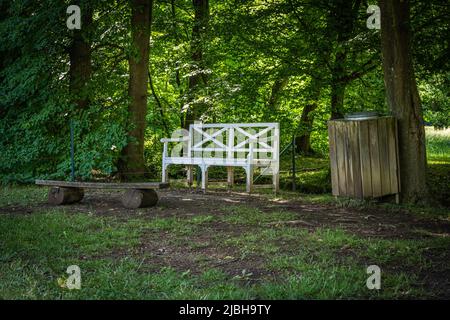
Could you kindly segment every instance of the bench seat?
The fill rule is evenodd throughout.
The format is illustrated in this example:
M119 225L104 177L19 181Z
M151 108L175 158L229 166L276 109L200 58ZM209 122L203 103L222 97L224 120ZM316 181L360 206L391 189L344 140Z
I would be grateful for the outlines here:
M170 187L168 183L156 182L132 183L113 183L91 182L64 181L46 180L36 180L35 183L37 185L49 186L68 187L78 188L95 189L162 189Z
M167 164L177 164L194 165L198 165L221 166L232 166L241 167L245 166L249 163L248 160L230 159L223 158L223 159L217 158L219 159L209 158L194 158L176 157L172 157L167 159ZM253 160L251 163L255 166L266 166L271 164L271 160L263 159L258 160Z

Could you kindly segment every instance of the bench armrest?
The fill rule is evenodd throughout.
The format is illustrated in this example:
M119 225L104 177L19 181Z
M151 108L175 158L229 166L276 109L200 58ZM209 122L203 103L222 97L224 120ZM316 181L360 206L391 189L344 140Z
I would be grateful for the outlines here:
M189 140L189 136L184 136L186 137L174 138L163 138L160 140L162 143L173 142L182 142L187 141Z

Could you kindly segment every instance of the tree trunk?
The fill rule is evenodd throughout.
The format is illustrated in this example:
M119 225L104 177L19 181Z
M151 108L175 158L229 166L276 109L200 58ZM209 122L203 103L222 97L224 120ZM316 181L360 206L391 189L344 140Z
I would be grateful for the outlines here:
M272 86L271 93L271 94L268 101L269 112L273 112L277 110L280 96L281 93L287 85L289 80L289 76L287 75L283 75L276 78Z
M207 75L203 72L205 67L203 61L203 46L204 38L208 28L209 18L209 0L193 0L193 5L195 13L191 44L192 56L191 55L193 67L191 71L192 75L189 77L188 88L189 99L190 101L188 110L187 110L183 128L188 129L190 124L194 123L195 120L198 120L205 110L206 107L204 103L197 103L193 102L196 89L203 82L206 86L207 80Z
M346 47L349 40L355 36L355 26L362 2L361 0L337 0L331 2L331 9L329 18L327 22L331 32L337 32L337 39L336 37L337 47L334 62L331 68L331 74L332 78L331 87L331 119L343 118L343 113L345 90L349 80L345 81L347 71L347 60L348 56Z
M131 0L131 7L132 10L131 23L132 51L129 58L129 71L130 75L128 93L130 97L130 102L128 110L129 141L127 145L122 151L122 156L119 165L120 176L124 180L133 180L142 178L145 172L144 151L144 137L146 125L147 105L148 77L150 29L153 3L153 0Z
M310 99L311 103L308 104L303 108L299 125L299 129L296 136L295 141L295 147L297 152L305 154L312 154L313 152L311 147L310 138L314 119L313 112L317 107L317 102L320 97L322 86L323 81L316 78L312 78L311 83L309 90L311 93Z
M176 11L175 0L171 0L171 8L172 28L172 32L175 39L175 46L178 46L180 44L180 40L177 28L177 18ZM175 82L177 85L178 90L180 95L182 95L183 91L179 68L180 63L178 59L175 63ZM183 112L183 103L181 103L180 106L180 113L179 118L181 127L184 127L185 118L185 114Z
M394 116L398 119L399 150L401 189L401 198L402 202L414 203L427 200L428 195L426 185L426 172L427 166L426 159L425 138L420 99L416 83L411 54L409 0L380 0L381 18L381 37L384 75L387 103Z
M73 101L77 106L79 111L85 109L89 104L89 99L88 84L91 78L92 72L91 53L92 55L91 41L89 37L90 28L94 19L92 18L93 12L91 7L83 6L81 11L82 15L82 30L73 30L73 37L72 42L69 48L70 67L69 72L69 88Z
M346 60L346 53L342 52L336 54L336 58L334 63L334 67L332 71L331 97L331 119L338 119L343 117L344 100L346 84L340 80L345 76L345 69L344 65Z
M295 139L295 148L298 153L302 153L307 155L314 153L311 147L310 138L312 129L313 121L313 117L311 113L317 108L317 103L312 103L305 106L302 112L300 123L300 133Z

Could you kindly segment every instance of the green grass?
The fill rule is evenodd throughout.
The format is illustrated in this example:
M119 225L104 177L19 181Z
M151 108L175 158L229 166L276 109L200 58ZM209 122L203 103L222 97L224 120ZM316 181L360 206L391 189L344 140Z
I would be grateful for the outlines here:
M442 130L437 130L427 127L426 132L427 155L428 161L428 186L433 197L437 202L445 206L450 207L450 129Z
M417 265L424 269L431 268L422 254L427 248L445 249L450 244L448 239L428 240L393 240L362 238L339 229L318 229L314 231L274 223L295 219L295 214L287 211L263 212L257 209L243 205L224 208L225 215L217 216L205 214L188 217L146 218L138 216L127 221L81 213L69 213L62 210L40 211L27 215L0 214L0 298L7 299L227 299L389 298L426 297L430 293L417 286ZM241 262L256 260L264 275L257 281L253 281L254 275L243 267L230 272L225 272L219 268L201 263L179 271L169 266L152 265L152 255L142 254L138 249L141 245L149 242L162 243L197 249L214 245L218 249L235 250L235 255L223 259L236 259ZM364 268L373 263L383 265L383 290L370 292L365 286L367 275ZM61 279L67 279L66 268L72 264L79 265L82 273L82 290L69 290L61 285ZM210 223L228 224L230 229L237 228L242 232L233 234L215 232L203 246L195 243L197 234L211 233ZM150 233L156 235L143 241L143 236ZM202 257L200 251L197 258L201 261ZM164 232L164 239L157 233Z
M34 204L38 202L40 203L47 193L47 189L34 186L0 186L0 207L4 206L13 205L18 205L25 206L30 204Z
M439 162L450 163L450 129L441 130L437 130L427 126L426 131L426 137L427 151L428 159L433 162Z
M231 205L233 206L224 207L223 210L227 213L222 220L229 223L233 224L248 225L255 225L278 221L283 220L295 219L296 215L292 213L286 212L274 212L264 213L255 208L244 206Z

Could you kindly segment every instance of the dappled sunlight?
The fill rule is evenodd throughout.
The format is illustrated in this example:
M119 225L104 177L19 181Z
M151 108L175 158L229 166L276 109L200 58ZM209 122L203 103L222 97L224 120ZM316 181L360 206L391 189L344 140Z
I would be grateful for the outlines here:
M272 299L450 299L450 69L448 50L450 8L443 0L427 1L382 0L373 5L363 1L297 0L91 1L0 0L0 299L151 299L200 300L217 299L257 301ZM72 275L82 284L71 288ZM375 288L367 280L378 279Z

